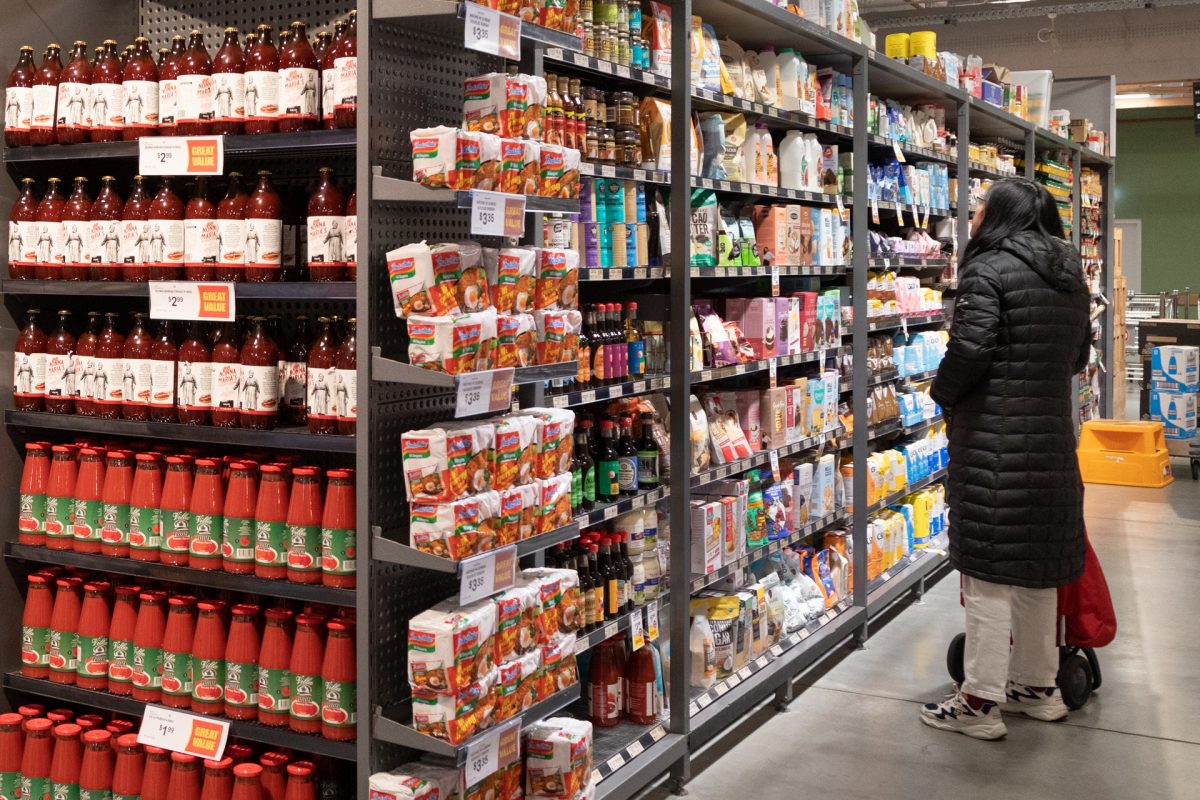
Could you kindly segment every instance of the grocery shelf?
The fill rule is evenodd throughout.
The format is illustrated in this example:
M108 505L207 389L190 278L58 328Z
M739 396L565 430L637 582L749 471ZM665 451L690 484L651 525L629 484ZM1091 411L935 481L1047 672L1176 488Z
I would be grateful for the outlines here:
M586 267L579 269L579 281L586 281L649 280L656 280L669 277L666 267L643 267Z
M865 515L870 516L900 501L907 496L942 480L947 475L947 468L943 467L934 471L924 478L908 484L903 488L885 497L866 507Z
M670 491L669 486L664 485L656 489L629 497L623 498L615 502L606 504L576 515L575 520L579 527L583 530L632 511L654 505L659 501L669 496Z
M631 625L631 619L638 614L644 617L646 605L636 607L633 611L622 613L607 622L601 627L586 633L582 632L577 634L575 652L578 655L622 633L629 632ZM669 607L669 591L649 601L657 602L660 613Z
M371 556L373 560L405 565L422 569L461 576L472 561L486 558L495 553L498 548L458 560L441 557L418 549L390 537L378 526L372 526L372 541ZM518 557L546 550L560 543L579 538L580 526L574 522L554 530L515 542Z
M200 570L160 563L96 554L51 550L45 547L8 542L5 547L5 556L13 560L65 566L102 573L140 577L186 585L200 586L225 591L350 608L355 606L355 590L326 587L320 584L302 584L284 580L272 580L221 571Z
M129 697L26 677L16 671L4 674L3 683L8 689L91 709L99 709L121 714L141 717L149 704ZM298 733L287 727L266 726L256 721L230 720L220 717L230 725L230 738L259 743L275 748L284 748L315 755L353 761L356 757L356 743L329 740L318 735Z
M945 311L938 311L936 312L921 313L910 315L904 315L903 320L904 324L909 327L933 324L944 324L946 321Z
M593 763L592 780L598 800L627 800L635 794L638 787L648 785L654 778L668 769L671 764L685 754L687 749L687 736L669 733L665 724L661 722L646 726L623 722L613 727L596 727L593 731Z
M1097 152L1086 146L1080 146L1080 157L1082 162L1085 166L1098 167L1111 167L1116 163L1113 157L1104 155Z
M969 123L970 133L973 138L996 138L1012 140L1020 142L1037 128L1034 124L977 98L969 97Z
M903 256L872 255L868 261L868 265L873 268L918 269L945 269L949 264L949 260L945 258L938 258Z
M371 8L372 20L394 22L417 17L451 16L461 19L465 16L464 3L457 0L373 0ZM577 50L581 49L581 41L579 37L524 21L521 26L521 39L528 41Z
M926 103L948 104L958 106L967 103L969 97L965 91L933 77L901 61L889 58L883 52L873 51L868 54L868 79L870 92L881 97L912 105L920 105ZM955 117L947 113L947 124Z
M873 332L918 326L930 324L940 324L945 322L945 312L939 311L915 314L880 317L870 320L868 327L869 332Z
M779 448L758 451L747 457L707 470L692 474L691 485L693 489L769 464L772 453L782 458L819 447L842 436L845 430L840 427L834 430L822 433Z
M702 17L705 23L711 23L722 37L728 37L750 48L783 40L807 58L812 55L864 56L867 52L865 46L766 0L694 0L693 13Z
M892 418L869 428L868 433L868 441L870 441L890 435L900 429L900 423L898 418Z
M149 282L103 281L23 280L4 279L0 281L0 293L7 295L99 297L122 297L149 298ZM324 283L304 282L234 283L234 300L331 300L352 301L356 299L355 282L342 281Z
M720 581L759 560L799 542L808 537L847 522L849 518L844 512L838 512L809 522L799 530L785 537L771 541L760 547L754 548L736 560L719 568L708 574L693 577L691 581L691 592L695 593Z
M883 612L921 581L930 577L949 566L949 557L944 549L927 548L911 554L869 583L867 589L868 593L867 606L868 618L874 618Z
M769 370L771 362L775 363L776 368L820 361L826 354L831 354L835 357L841 356L841 348L829 348L824 350L807 352L785 356L781 356L719 367L705 369L691 372L691 383L699 383Z
M944 418L942 414L934 414L934 416L911 425L901 427L900 432L900 436L911 436L922 432L942 422Z
M670 173L665 171L595 163L585 161L580 164L580 174L586 176L640 181L664 185L670 185Z
M940 162L955 167L957 163L957 154L949 154L936 150L889 138L876 134L868 134L868 144L878 148L885 148L894 151L898 148L903 155L908 159Z
M969 171L972 177L980 177L995 180L999 180L1010 177L1017 177L1016 173L1010 174L997 171L979 162L971 161Z
M1040 127L1036 127L1034 131L1035 139L1041 150L1065 150L1075 153L1079 152L1081 148L1079 143L1050 132L1050 131Z
M572 66L604 76L621 79L633 83L666 91L670 90L670 77L653 72L618 64L559 47L549 47L543 51L543 59L547 62Z
M548 397L547 405L558 408L573 407L611 399L637 395L670 387L669 376L659 376L583 390L572 391Z
M471 209L473 190L457 190L445 188L431 188L410 180L383 175L381 167L375 167L372 177L372 198L377 201L419 203L452 203L461 209ZM525 213L579 213L579 199L574 199L525 195L512 195L525 198Z
M879 371L873 371L868 378L868 387L871 387L898 380L899 376L897 371L894 367L887 370ZM839 387L839 394L846 394L853 391L853 373L841 375Z
M355 130L322 130L256 135L224 135L224 154L227 159L245 156L264 157L276 155L303 158L342 152L352 156L356 147L357 134ZM60 163L73 161L86 162L117 160L137 161L139 154L139 141L121 141L32 147L6 148L4 158L6 163L15 167L51 162Z
M870 208L898 212L902 214L913 214L913 204L908 204L882 200L870 200ZM936 208L920 206L915 207L923 216L927 215L931 218L945 218L955 216L957 212L956 208Z
M925 382L934 379L938 373L938 368L933 369L911 374L903 377L904 381L909 384L913 384Z
M105 436L117 436L199 443L213 445L296 450L333 453L355 453L355 436L312 434L305 428L280 428L268 431L207 426L197 426L172 423L101 419L97 417L5 410L5 422L9 427L87 433Z
M795 110L788 110L747 100L734 96L693 87L691 93L694 107L705 109L716 109L745 112L755 114L759 117L755 122L762 121L779 123L784 126L816 131L830 132L846 139L852 138L854 129Z
M692 267L690 275L694 278L769 277L777 274L782 277L818 277L835 276L845 274L853 265L842 263L826 265L786 265L764 266L730 266Z
M744 182L697 177L693 177L692 183L695 188L704 188L729 193L743 195L755 198L786 199L828 205L850 206L852 202L850 198L833 194Z
M371 349L371 376L374 381L412 385L451 388L457 387L459 381L471 373L457 376L384 357L377 346ZM578 362L571 361L554 364L514 368L513 385L517 385L573 377L578 374Z

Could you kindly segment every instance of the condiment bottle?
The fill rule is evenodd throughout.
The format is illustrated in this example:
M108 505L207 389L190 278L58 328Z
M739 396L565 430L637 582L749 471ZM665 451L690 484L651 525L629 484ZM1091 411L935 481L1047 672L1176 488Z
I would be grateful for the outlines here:
M339 44L335 43L332 49L334 66L336 70L335 95L335 126L340 129L351 129L356 127L357 98L358 88L357 63L357 11L352 9L349 13L349 25Z
M32 442L25 445L25 454L19 491L19 514L18 519L19 543L27 545L45 545L46 496L50 470L50 444L43 442Z
M346 279L350 281L356 281L357 277L357 226L356 191L351 191L346 208L346 214L344 226L345 233Z
M287 345L281 349L279 365L280 397L280 409L283 423L290 425L304 425L306 420L307 380L307 362L308 344L310 336L307 316L301 315L296 318L295 334Z
M104 481L104 451L94 448L81 448L75 491L75 503L73 515L73 525L74 551L82 553L100 553L100 536L103 514L102 493Z
M244 277L246 233L245 207L249 198L240 181L241 173L235 171L229 173L229 181L225 197L217 204L218 249L215 279L223 281L242 281Z
M114 763L114 752L112 744L112 734L103 729L93 729L84 731L82 738L84 748L79 776L79 800L111 800Z
M293 479L287 517L287 537L288 545L286 578L292 582L313 584L321 583L321 527L323 507L321 492L321 474L319 469L314 467L298 467L293 470Z
M328 282L344 280L345 268L345 201L332 176L333 170L327 166L319 169L318 184L307 202L307 263L310 281L318 282Z
M337 358L339 347L335 340L332 320L328 317L318 317L317 337L308 352L307 375L307 396L306 413L308 428L311 433L330 434L337 432L337 418L334 392L337 373Z
M21 674L27 677L45 679L49 672L49 639L54 600L49 577L33 574L28 577L28 588L22 618L21 649Z
M24 743L24 736L22 728L24 719L19 713L0 714L0 796L8 800L20 800L21 764Z
M212 72L214 83L214 113L212 134L240 134L244 131L245 111L245 58L239 42L239 33L236 27L226 27L223 42L213 61Z
M58 144L73 144L87 141L90 127L92 109L89 102L92 74L92 68L89 62L86 42L76 40L73 45L67 65L61 71L58 82L55 121L56 140Z
M203 33L197 29L191 29L187 48L180 57L178 80L178 118L175 129L176 135L211 135L214 116L215 82L212 76L212 62L204 43Z
M223 323L219 329L218 337L211 351L213 396L211 410L211 424L217 427L232 428L239 427L242 395L242 385L241 348L238 341L236 329L232 323Z
M296 632L290 660L290 671L292 675L292 693L289 725L293 731L305 733L319 733L321 729L321 705L324 692L322 673L324 657L324 636L325 618L315 614L301 614L296 617Z
M193 680L191 706L192 712L208 715L220 715L224 709L225 664L226 638L224 619L224 603L217 601L205 601L198 604L199 615L192 650L192 662Z
M295 21L290 25L291 37L279 50L279 104L280 112L278 126L280 132L311 130L318 128L318 94L319 66L307 36L305 22Z
M253 574L255 570L254 558L256 537L254 516L257 502L257 488L256 467L253 462L235 461L230 464L229 482L223 509L223 537L221 553L224 571L237 574Z
M250 604L240 604L233 606L225 656L224 716L237 720L251 720L258 718L258 658L260 647L258 628L258 607Z
M83 755L80 737L82 730L78 724L66 723L53 727L54 743L53 752L49 775L50 789L48 796L54 798L78 796L81 765Z
M258 174L258 183L245 204L245 218L246 236L244 254L244 277L247 282L269 282L279 280L282 260L283 224L283 206L279 195L271 184L269 171L261 170Z
M322 561L323 585L336 588L351 589L356 587L356 531L354 482L352 471L344 469L334 469L327 472L327 488L322 520Z
M44 406L48 413L68 414L73 413L75 409L75 393L73 361L74 357L75 337L66 329L71 312L65 309L58 312L58 326L47 339L46 349L45 397Z
M61 49L57 43L48 44L41 64L34 76L32 90L32 106L30 130L30 143L34 145L47 145L56 143L55 129L58 93L58 88L63 67L60 57Z
M134 177L131 193L122 211L120 228L119 257L121 264L121 278L126 281L137 282L148 281L149 269L148 265L150 229L148 219L149 211L153 200L146 191L143 177L139 175Z
M195 598L191 596L182 595L169 597L167 618L162 641L161 704L175 708L190 708L193 676L192 669L192 647L195 634L195 620L194 616Z
M36 214L37 234L35 276L39 279L60 279L62 265L65 259L64 240L62 229L62 215L65 209L66 201L60 194L61 179L52 177L47 180L47 189L40 202Z
M624 637L603 642L594 652L588 672L587 686L588 718L593 725L600 727L611 727L620 723L623 707L622 693L624 677Z
M167 796L173 800L201 800L201 780L200 761L194 756L185 753L173 752L171 756L171 770L168 783Z
M314 54L320 66L321 102L321 127L325 129L332 129L336 127L334 117L336 72L330 51L334 37L343 36L347 25L345 19L339 19L335 21L335 33L331 34L325 30L318 32L317 41L313 46Z
M42 411L45 406L47 356L46 352L47 342L46 336L38 324L39 309L28 309L26 313L26 325L18 335L14 344L14 385L13 394L14 408L18 411Z
M211 422L210 414L213 398L211 355L198 321L191 321L186 339L179 346L176 356L176 388L175 392L177 421L182 424L197 425L207 425Z
M73 549L73 531L74 495L77 476L77 464L75 447L68 445L53 445L52 450L52 457L47 486L47 493L45 528L45 544L48 549L64 551Z
M10 244L8 273L10 278L24 280L33 279L36 274L38 226L36 221L39 202L33 193L34 179L26 177L20 180L21 187L19 195L10 212L9 225L9 236ZM7 137L11 129L6 129ZM23 135L28 138L27 130Z
M265 800L265 796L262 791L261 784L262 767L256 764L244 763L234 767L235 784L231 800Z
M266 621L258 657L258 719L260 723L275 727L288 726L292 693L291 676L289 669L292 646L291 627L292 611L282 608L270 608L265 613Z
M287 578L288 533L286 520L289 501L288 477L284 466L279 464L266 464L261 467L261 481L258 491L255 512L255 576L262 578L278 580Z
M356 319L352 317L347 320L348 333L338 351L336 366L336 377L335 384L337 433L344 435L356 435L357 397L356 336Z
M160 58L158 64L159 86L159 131L161 135L176 135L180 110L178 77L180 73L181 60L185 50L185 37L181 35L173 35L169 52L159 51Z
M286 769L289 759L286 754L277 752L266 752L260 757L261 775L261 789L264 800L283 800L286 789Z
M95 416L104 419L119 419L122 415L124 396L123 389L125 338L115 328L117 313L107 312L104 325L96 341L94 361L95 365L94 400Z
M160 456L155 453L138 453L135 458L135 468L130 497L129 532L130 556L133 560L146 561L159 561L162 538L163 515L161 509L163 482Z
M152 340L146 325L148 314L137 312L132 315L134 322L123 344L121 377L122 417L129 420L146 421L150 419L150 402L152 387L152 373L150 357Z
M134 661L134 645L140 590L137 585L119 585L115 591L115 598L108 635L109 639L108 690L111 694L129 696L133 690Z
M95 351L100 329L101 313L97 311L89 311L87 328L79 337L76 342L72 365L76 398L75 413L85 416L95 416L95 392L97 364L95 360Z
M177 421L176 410L176 373L177 349L174 343L172 325L169 320L159 320L149 350L149 362L151 385L149 400L149 415L151 420L157 422L173 422Z
M45 705L36 704L27 704L19 706L17 710L20 715L26 720L40 717L45 711Z
M317 790L315 768L312 762L306 761L294 761L287 766L288 777L284 800L317 800Z
M84 584L84 596L78 624L78 651L76 685L82 688L103 691L108 688L110 613L106 597L110 586L107 582L97 581Z
M204 774L202 788L201 800L229 800L232 794L234 783L232 772L233 766L233 759L227 756L219 761L209 760L204 760Z
M279 353L277 346L268 334L262 317L251 318L253 327L241 349L240 359L242 370L240 426L247 429L270 430L275 428L278 413L279 387L278 365Z
M350 741L356 739L356 678L354 632L354 622L347 619L336 619L328 622L328 634L322 668L323 690L321 706L321 735L329 740Z
M86 247L89 235L91 212L91 201L87 194L86 187L87 179L81 176L75 178L72 193L65 205L61 216L62 248L63 256L61 274L63 280L85 280L89 277L91 256Z
M49 628L49 679L51 683L66 684L74 684L77 670L78 626L81 607L82 580L78 578L57 578L54 605Z
M201 458L196 460L196 474L192 495L189 522L189 566L193 569L217 571L222 568L221 556L223 532L224 491L221 462L216 459Z
M192 465L188 456L172 456L167 458L167 470L163 485L161 505L163 533L159 560L168 565L187 566L189 558L189 519L193 485Z
M91 121L90 138L91 142L113 142L121 139L126 125L127 96L124 81L125 66L117 52L117 44L112 38L104 41L103 54L99 53L92 71L90 101Z
M85 246L90 262L88 276L91 280L114 281L121 279L120 244L120 232L124 203L115 190L115 177L105 175L101 180L101 188L90 208L90 217Z
M29 45L22 45L19 49L18 61L9 75L6 85L6 109L13 109L11 113L6 113L5 136L5 146L10 147L29 146L33 107L33 87L37 70L33 60L33 48Z
M207 198L207 178L198 177L193 193L186 206L184 217L184 253L183 257L184 277L188 280L214 281L221 245L220 231L216 219L217 211L213 203Z
M119 755L120 750L118 741L120 737L129 733L133 730L135 726L133 720L123 719L111 719L104 723L104 728L111 736L110 744L114 753Z
M21 777L21 791L19 797L34 800L50 797L50 777L53 745L51 737L52 721L46 718L31 718L24 722L25 739L20 769Z
M169 751L153 746L145 746L145 766L142 777L141 794L141 800L171 800L169 793L169 787L172 765Z
M179 280L183 274L184 250L184 204L173 191L170 177L163 177L159 190L151 204L147 216L149 234L147 252L148 276L150 280Z
M134 49L123 69L122 80L125 95L124 126L122 137L126 142L136 140L143 136L157 136L160 114L160 92L159 73L147 37L138 36L134 41Z
M137 742L137 734L129 733L120 736L117 740L117 752L112 783L113 799L133 800L142 796L143 774L145 767L145 757L142 746Z
M250 134L272 133L278 130L280 91L279 58L278 53L272 41L272 27L261 23L256 29L257 36L254 42L247 47L245 58L245 98L246 116L245 133Z
M129 530L130 506L134 476L133 454L128 451L114 449L107 452L107 462L101 496L102 505L100 537L100 550L104 555L116 557L127 557L129 553Z

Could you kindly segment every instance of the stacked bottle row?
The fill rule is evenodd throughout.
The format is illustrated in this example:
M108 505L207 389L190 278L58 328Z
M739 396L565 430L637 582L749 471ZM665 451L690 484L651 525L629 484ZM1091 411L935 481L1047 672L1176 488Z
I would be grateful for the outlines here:
M22 622L21 673L27 677L120 695L200 714L261 723L342 741L355 739L356 695L354 620L343 616L328 617L316 607L297 614L285 607L271 607L262 612L256 604L240 603L227 610L225 602L131 584L112 586L99 575L74 576L50 567L30 575Z
M176 194L174 180L164 177L153 195L141 176L135 176L127 201L122 199L111 176L104 176L94 202L89 196L86 177L76 177L70 197L63 197L60 178L49 177L45 193L40 199L34 193L35 180L25 177L10 213L8 247L9 277L17 279L86 280L109 281L186 280L263 282L309 280L316 282L355 280L357 273L357 223L356 194L352 189L347 200L334 181L331 168L322 167L317 185L304 206L290 192L286 203L272 183L270 171L259 171L256 187L248 194L238 172L230 172L225 196L215 202L207 178L196 178L186 203Z
M259 464L249 459L194 458L184 454L163 456L157 452L134 453L121 449L36 442L27 444L20 489L19 540L20 544L186 567L341 588L356 586L356 541L353 473L344 469L326 470L324 491L320 468L276 463Z
M669 435L656 412L647 404L629 400L626 404L615 403L596 419L581 414L575 436L575 446L571 463L572 485L572 507L575 512L588 511L600 505L656 489L665 481L663 459L669 457ZM635 417L638 424L637 432L634 427Z
M227 28L215 58L210 56L200 29L172 37L170 48L159 49L157 64L147 37L139 37L121 53L115 40L106 39L89 62L87 42L74 41L66 66L62 64L60 44L48 44L40 66L35 66L33 47L24 44L6 85L5 143L8 147L136 140L142 136L167 135L253 134L356 127L357 73L356 11L351 11L348 19L336 21L334 34L319 32L314 48L304 22L296 21L281 31L278 50L272 40L272 26L263 24L247 35L243 50L237 28Z
M647 374L647 350L643 324L638 318L638 303L601 303L585 307L582 326L577 347L578 369L576 379L556 382L551 391L579 390L643 379Z
M206 324L192 321L182 339L172 321L157 320L152 333L146 314L137 312L126 335L118 330L119 313L88 312L88 325L77 338L72 332L70 310L59 310L57 326L47 338L39 323L41 310L30 309L14 346L14 406L16 410L134 420L261 430L273 430L277 424L306 425L311 433L355 435L357 411L356 318L343 321L337 317L319 317L315 337L311 337L306 316L297 317L290 338L281 332L278 318L248 317L233 323Z
M591 652L587 666L584 692L588 703L588 718L596 727L612 727L624 720L637 725L652 725L666 715L666 697L662 655L656 643L648 640L639 647L633 648L623 633L601 643ZM658 621L652 621L648 624L656 625Z

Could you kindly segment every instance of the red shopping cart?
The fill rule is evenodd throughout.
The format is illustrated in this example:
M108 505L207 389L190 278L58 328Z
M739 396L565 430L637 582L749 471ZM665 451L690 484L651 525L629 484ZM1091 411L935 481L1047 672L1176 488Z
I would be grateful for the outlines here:
M1095 649L1109 644L1115 637L1117 626L1115 613L1104 574L1089 541L1086 545L1085 570L1079 579L1058 589L1059 638L1060 664L1057 681L1064 701L1071 710L1082 708L1095 690L1101 686L1102 675ZM958 633L951 642L947 655L948 672L957 684L962 684L965 678L964 658L966 633Z

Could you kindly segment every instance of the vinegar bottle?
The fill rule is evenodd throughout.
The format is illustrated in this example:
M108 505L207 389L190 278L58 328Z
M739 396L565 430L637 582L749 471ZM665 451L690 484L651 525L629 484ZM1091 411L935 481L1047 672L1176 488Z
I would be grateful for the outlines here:
M230 800L234 785L232 772L233 766L233 759L227 756L219 761L209 760L204 761L204 774L202 788L201 800Z
M118 314L110 312L105 314L105 324L96 341L94 361L96 365L93 389L95 416L104 419L121 419L124 398L123 385L125 338L114 328Z
M327 739L345 741L353 741L356 737L356 679L354 633L353 621L346 619L336 619L328 623L328 635L322 668L323 698L321 705L321 735Z
M321 705L324 695L322 672L324 656L323 631L326 619L316 614L300 614L296 619L296 631L289 668L292 675L292 698L289 724L292 730L303 733L319 733L321 729Z
M122 354L122 367L120 375L123 419L145 421L150 420L150 402L152 386L152 374L150 356L152 340L149 332L146 327L147 313L137 312L132 315L134 322L124 342Z
M189 566L193 569L216 571L222 568L221 556L223 532L224 491L221 461L214 459L203 458L196 461L196 475L192 495L189 528Z
M139 36L134 41L134 49L123 69L122 80L125 96L124 127L121 138L126 141L134 141L143 136L157 136L160 117L160 76L147 38Z
M261 789L264 800L282 800L286 789L286 769L289 759L286 754L277 752L266 752L260 757L261 775Z
M106 730L93 729L85 731L82 737L84 749L79 778L80 800L101 800L101 798L111 798L115 757L111 734Z
M334 117L336 72L331 58L327 59L334 36L341 37L347 25L344 19L335 20L335 35L323 30L317 34L317 42L313 48L321 70L321 127L325 129L332 129L336 127Z
M102 525L103 507L101 499L104 481L104 463L105 453L101 450L86 447L81 449L75 492L75 503L73 515L74 552L89 553L100 553L100 533Z
M191 321L186 339L180 344L176 356L177 362L175 370L177 380L175 393L177 418L180 423L191 425L209 425L211 420L210 414L213 398L211 355L198 321Z
M121 279L120 244L120 232L124 203L115 190L115 177L105 175L101 180L101 188L90 209L90 217L85 250L90 260L89 279L99 281L115 281Z
M331 434L336 432L337 427L334 388L336 377L338 346L335 341L332 320L328 317L318 317L317 338L309 350L307 368L307 404L306 413L309 432L319 434Z
M355 496L353 476L350 470L336 469L327 471L328 482L322 520L322 562L323 584L334 588L353 589L356 585L356 539Z
M261 24L256 27L257 36L253 44L248 46L245 57L245 102L246 114L245 133L250 134L272 133L278 130L280 90L279 55L272 41L272 29L270 25Z
M242 388L240 412L240 426L245 429L271 430L276 427L279 394L278 377L279 350L266 331L263 317L256 317L252 319L253 328L242 347L240 358L242 369Z
M171 770L168 785L167 796L172 800L201 800L201 782L200 763L196 757L185 753L173 752L171 756Z
M86 248L89 235L92 202L88 197L86 189L87 179L83 177L75 177L73 190L64 207L61 217L62 245L63 258L61 276L65 280L85 280L89 277L91 256Z
M255 515L258 492L255 466L252 462L236 461L230 464L229 484L223 509L223 532L222 555L224 571L237 574L253 574L255 570Z
M250 763L244 763L234 767L235 784L231 800L265 800L261 785L262 766Z
M100 539L100 553L112 557L127 557L129 553L129 529L130 507L134 474L133 453L122 450L108 450L107 462L101 496L102 505Z
M52 721L46 718L30 718L24 723L25 739L20 770L21 774L21 791L19 797L24 798L37 799L50 797L50 776L53 744L51 737Z
M157 422L177 422L176 409L176 371L177 351L174 341L171 321L167 320L159 320L149 351L149 363L151 384L149 410L150 420Z
M51 43L46 49L42 62L35 75L32 88L32 106L30 132L30 143L34 145L47 145L55 143L55 127L57 111L58 88L63 67L60 57L61 49L57 43Z
M266 611L266 624L263 633L258 658L258 719L261 724L277 727L288 726L292 693L291 676L289 671L292 643L290 628L292 619L292 611L282 608L271 608Z
M319 171L318 185L308 200L307 209L307 262L310 280L317 282L328 282L344 280L345 262L345 201L332 176L332 168L322 167Z
M170 177L164 177L159 191L150 205L147 216L148 224L147 260L149 280L180 280L183 274L184 248L184 204L172 189Z
M101 312L89 310L87 329L77 338L72 364L76 397L75 413L85 416L95 416L95 389L97 364L95 360L96 345L100 331Z
M71 312L65 309L58 312L58 326L46 342L45 409L48 413L69 414L74 412L76 391L73 364L75 344L75 337L66 329Z
M284 424L300 426L306 423L307 376L307 357L310 335L307 316L301 315L296 318L295 335L280 354L280 410Z
M243 133L246 113L245 104L245 59L239 40L238 28L228 27L224 31L224 40L213 62L214 96L214 120L211 133L233 135Z
M211 412L211 422L215 427L232 428L239 428L242 390L241 348L239 344L235 327L230 323L223 323L219 328L218 338L213 346L211 355L212 367L213 397Z
M45 406L47 348L47 340L45 334L38 325L39 309L29 309L26 313L26 325L18 335L14 345L14 373L13 392L14 408L18 411L42 411Z
M258 657L260 646L258 630L258 607L250 604L234 605L225 654L224 716L237 720L252 720L258 718Z
M29 45L22 45L19 49L18 61L9 75L6 87L5 142L6 147L16 147L29 146L33 107L33 88L37 69L33 60L33 48Z
M172 36L170 51L160 50L158 67L159 85L159 131L161 135L176 135L179 115L179 85L180 63L185 50L185 37L181 35Z
M37 253L36 247L38 234L37 215L38 201L33 192L34 180L28 177L21 179L20 193L10 212L9 227L9 250L8 257L10 278L25 280L34 278L36 273ZM6 129L7 136L11 129Z
M162 642L161 704L175 708L190 708L192 688L192 648L195 632L195 621L194 616L195 598L190 596L171 596L168 601L168 612Z
M22 727L24 719L19 713L0 714L0 797L13 800L19 800L20 796L21 773L20 773L24 739Z
M49 630L49 679L51 683L66 684L74 684L77 670L78 626L81 607L81 597L82 581L78 578L58 578L56 582L56 592Z
M62 215L65 209L66 201L59 192L61 183L60 179L52 177L47 180L47 190L40 202L36 213L37 235L35 276L39 279L60 279L62 267L65 257L62 227Z
M143 774L145 767L145 757L142 746L137 742L137 734L129 733L120 736L117 740L117 751L112 782L113 799L133 800L142 796Z
M115 597L109 630L108 690L111 694L127 696L131 694L133 686L132 681L134 670L134 641L140 591L137 585L121 585L116 588Z
M76 40L73 45L67 65L62 69L57 86L55 125L56 140L58 144L73 144L87 141L90 127L92 109L89 100L92 78L92 68L89 62L86 42Z
M335 68L337 72L335 88L335 124L338 129L350 129L356 127L358 81L357 70L357 11L352 9L349 13L349 26L340 44L336 44L333 49Z
M356 435L357 389L356 346L356 318L347 319L348 333L337 353L335 385L337 433L344 435Z
M110 586L106 582L99 581L84 584L84 597L78 627L78 656L76 684L85 689L104 691L108 685L110 614L106 596Z
M176 123L175 133L182 136L211 135L214 117L215 83L212 73L212 62L204 43L203 33L197 29L191 29L187 48L180 57L178 80L178 119Z
M127 101L124 79L124 72L127 65L123 64L117 52L117 44L112 38L104 41L103 53L98 55L92 71L90 102L91 120L90 141L95 142L112 142L121 140L125 129Z
M278 124L280 133L317 129L318 125L318 95L319 65L308 39L304 22L294 21L290 26L291 36L279 51L280 116Z
M166 564L177 566L187 566L189 558L189 512L193 490L193 478L190 457L183 455L167 457L167 470L163 485L161 505L163 533L159 560Z
M357 281L357 224L356 191L351 191L347 204L344 228L345 232L346 279L350 281Z
M163 517L161 507L163 482L160 458L157 453L138 453L135 458L135 468L130 497L129 532L130 556L134 561L158 561L160 557Z
M169 785L172 765L170 752L161 748L150 746L145 746L145 766L142 777L141 792L141 800L170 800Z
M271 184L269 171L261 170L258 174L258 182L254 191L247 200L245 208L245 219L246 235L244 253L244 279L249 282L270 282L279 280L282 261L283 223L283 206L279 195Z
M45 544L46 498L50 468L50 444L42 442L26 443L20 486L18 526L20 544L40 546Z
M207 196L207 178L199 177L196 182L192 197L188 201L184 216L184 276L187 280L208 281L214 280L221 245L220 232L216 219L217 213L216 208Z
M48 549L64 551L73 549L73 528L74 496L77 473L76 451L73 445L54 445L52 449L52 457L47 486L46 519L45 525L46 535L45 543Z
M216 213L218 232L218 251L215 275L216 280L237 282L244 280L246 232L245 209L249 197L241 183L241 173L235 171L229 173L229 181L226 194L218 203Z
M261 483L258 490L255 512L255 529L254 574L260 578L279 580L287 577L288 540L286 519L289 502L289 490L285 466L278 464L266 464L261 467Z
M321 471L314 467L298 467L293 470L293 479L287 517L287 579L291 582L313 584L321 583L321 528L323 505L321 493Z
M148 219L149 211L153 200L145 190L144 179L140 175L134 177L131 193L122 211L119 233L119 259L121 263L121 276L124 281L143 282L148 281L148 265L150 231Z
M28 589L22 619L21 660L21 674L27 677L43 679L48 678L49 668L49 648L50 630L54 601L49 577L35 574L28 577Z
M191 712L207 715L220 715L224 709L225 664L226 637L224 619L224 603L217 601L206 601L198 604L199 615L192 649L193 683L191 702Z

